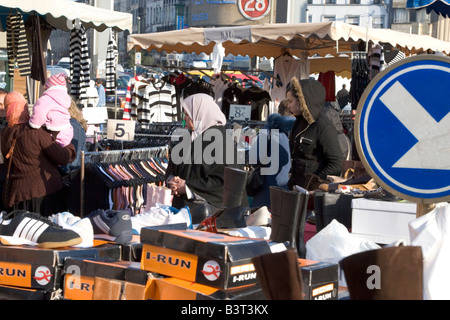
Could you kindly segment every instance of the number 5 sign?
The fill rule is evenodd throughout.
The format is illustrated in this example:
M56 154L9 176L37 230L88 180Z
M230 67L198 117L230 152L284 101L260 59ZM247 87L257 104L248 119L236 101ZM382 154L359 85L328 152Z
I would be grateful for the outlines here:
M270 12L271 0L238 0L237 2L240 13L246 18L250 20L258 20L264 17Z
M107 128L107 139L116 140L122 140L129 141L134 140L135 122L136 121L124 120L113 120L109 119L108 121Z

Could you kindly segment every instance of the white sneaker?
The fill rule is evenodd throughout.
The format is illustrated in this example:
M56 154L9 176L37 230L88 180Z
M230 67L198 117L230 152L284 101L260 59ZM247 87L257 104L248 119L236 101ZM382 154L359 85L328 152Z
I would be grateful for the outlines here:
M93 228L89 218L85 218L81 219L80 217L76 216L69 212L60 212L62 213L55 214L48 217L50 221L51 221L66 229L72 230L79 234L82 239L82 242L73 246L84 248L93 246L94 234Z
M192 221L189 209L187 207L179 210L174 208L167 205L156 205L149 210L131 217L132 227L134 234L140 234L143 227L154 226L158 226L171 224L186 223L188 228L192 228Z

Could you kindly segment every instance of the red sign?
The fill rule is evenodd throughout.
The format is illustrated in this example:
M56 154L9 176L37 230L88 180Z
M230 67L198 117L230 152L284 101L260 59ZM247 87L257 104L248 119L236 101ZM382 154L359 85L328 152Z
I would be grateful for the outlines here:
M251 20L258 20L262 18L267 15L270 11L270 7L271 1L269 0L238 0L238 6L239 10L244 17Z

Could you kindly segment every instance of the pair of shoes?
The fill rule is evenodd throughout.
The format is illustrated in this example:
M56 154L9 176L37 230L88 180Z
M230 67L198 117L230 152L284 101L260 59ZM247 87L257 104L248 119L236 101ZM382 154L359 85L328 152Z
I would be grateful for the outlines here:
M93 246L94 233L92 224L88 218L81 219L80 217L76 216L69 212L62 212L60 213L54 214L48 217L50 221L66 229L74 230L82 239L82 243L73 246L82 248L91 247Z
M78 233L72 230L64 228L52 222L39 214L25 211L13 211L7 215L2 214L2 220L0 223L0 242L4 245L28 245L37 246L43 248L55 248L67 246L71 246L79 244L82 240Z
M121 244L125 244L130 242L132 238L132 224L130 215L128 211L124 210L107 210L99 209L92 212L87 216L91 222L93 227L94 233L94 238L99 239L111 241Z
M140 234L143 227L153 226L157 226L173 224L185 223L187 228L192 228L192 221L190 212L187 206L178 210L176 208L166 205L156 205L155 207L151 207L148 211L141 213L131 217L132 229L134 234Z

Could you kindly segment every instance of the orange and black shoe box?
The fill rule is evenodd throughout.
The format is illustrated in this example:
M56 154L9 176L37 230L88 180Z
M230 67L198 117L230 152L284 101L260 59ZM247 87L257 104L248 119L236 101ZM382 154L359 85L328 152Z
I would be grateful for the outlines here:
M21 288L12 286L0 285L0 300L49 300L56 299L60 298L58 290L52 292L44 290L33 289L25 288Z
M299 263L301 271L304 299L307 300L338 300L339 280L339 276L338 265L333 263L316 261L303 259L299 259Z
M0 246L0 285L4 285L52 291L62 288L62 273L65 260L70 257L91 258L105 257L117 259L120 259L120 246L115 244L104 244L88 248L82 248L66 247L58 249L45 249L28 246Z
M259 284L254 284L232 289L219 289L185 280L171 277L167 277L153 280L152 285L147 287L147 291L146 295L149 299L156 300L264 300L265 297Z
M243 238L196 230L155 230L151 228L141 228L141 241L143 245L141 261L141 268L156 273L189 281L221 289L225 289L257 283L256 271L251 259L262 254L270 253L270 247L267 241L260 239Z
M64 268L64 285L63 294L65 299L74 300L93 300L95 292L95 286L96 280L117 280L142 286L144 292L150 272L140 269L140 262L106 259L86 259L70 258L65 261Z
M127 261L140 262L141 260L142 249L143 245L140 240L140 236L138 235L133 235L133 236L132 240L128 243L124 244L121 244L122 252L122 258L120 259Z

